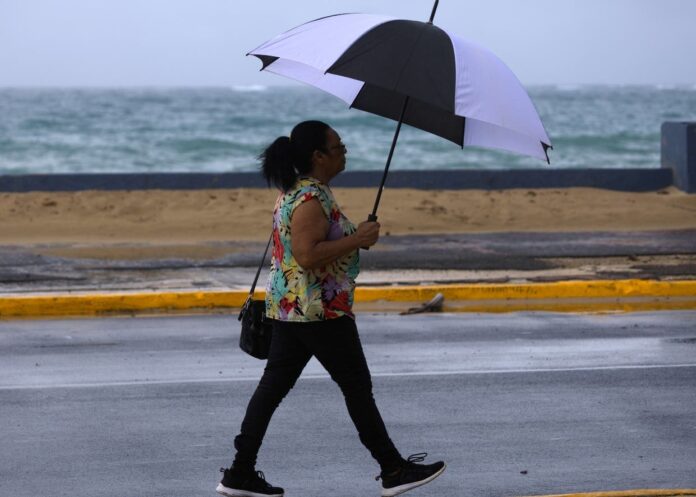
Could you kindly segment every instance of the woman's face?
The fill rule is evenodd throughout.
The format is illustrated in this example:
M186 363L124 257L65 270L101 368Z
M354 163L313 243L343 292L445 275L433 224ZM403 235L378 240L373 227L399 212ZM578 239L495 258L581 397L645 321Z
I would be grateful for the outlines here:
M347 150L340 137L335 130L328 128L327 133L326 151L322 166L322 168L328 176L332 178L345 169L346 161L346 156Z

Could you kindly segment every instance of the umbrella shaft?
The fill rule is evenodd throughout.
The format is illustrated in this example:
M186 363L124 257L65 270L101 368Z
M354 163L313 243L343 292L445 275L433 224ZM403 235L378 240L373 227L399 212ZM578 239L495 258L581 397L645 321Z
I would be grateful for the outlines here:
M372 213L368 218L368 221L377 221L377 212L382 193L390 165L396 145L405 114L409 99L408 95L404 101L401 113L393 139L379 188Z

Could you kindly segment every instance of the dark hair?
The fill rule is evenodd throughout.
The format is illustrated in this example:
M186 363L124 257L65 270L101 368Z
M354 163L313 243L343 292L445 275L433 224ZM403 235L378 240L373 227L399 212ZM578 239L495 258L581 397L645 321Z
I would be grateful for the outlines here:
M293 128L290 137L284 136L278 138L265 149L259 156L262 174L269 186L274 185L285 192L290 189L296 181L299 175L306 174L312 170L312 156L315 150L326 151L327 131L331 127L325 123L320 121L305 121L298 124Z

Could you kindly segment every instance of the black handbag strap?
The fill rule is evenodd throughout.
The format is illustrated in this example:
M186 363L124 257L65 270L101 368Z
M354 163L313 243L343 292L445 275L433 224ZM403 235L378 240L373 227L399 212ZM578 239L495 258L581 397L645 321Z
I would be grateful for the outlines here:
M253 296L260 273L265 261L267 253L273 238L273 231L272 231L268 241L263 255L259 266L257 270L256 274L249 293L249 298L253 297Z
M241 321L245 313L251 304L258 279L260 275L261 270L264 264L267 253L273 238L273 232L272 230L270 236L262 257L249 293L249 294L245 302L240 311L238 318Z

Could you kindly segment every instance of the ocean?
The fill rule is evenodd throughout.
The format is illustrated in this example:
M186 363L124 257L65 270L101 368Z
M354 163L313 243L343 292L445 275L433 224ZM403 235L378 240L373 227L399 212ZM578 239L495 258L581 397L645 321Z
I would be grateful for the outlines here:
M383 169L396 124L392 121L348 108L341 100L310 87L250 87L231 88L151 89L0 89L0 174L183 172L219 172L252 171L258 169L257 156L275 137L288 134L295 123L308 119L321 119L335 127L348 147L348 170L376 170ZM549 153L552 168L660 168L660 128L663 121L696 121L696 87L587 86L569 87L540 86L527 88L555 148ZM491 169L548 167L545 162L504 152L459 146L406 125L402 130L391 169Z

